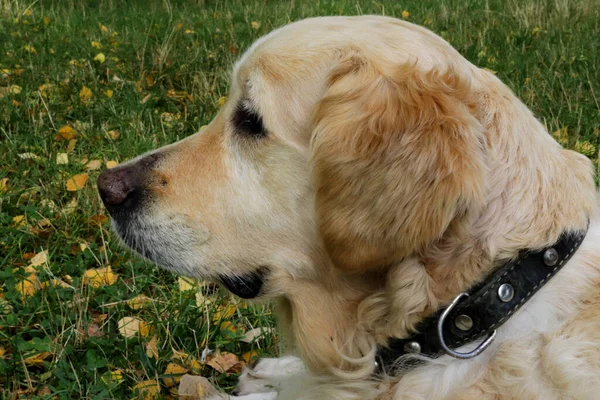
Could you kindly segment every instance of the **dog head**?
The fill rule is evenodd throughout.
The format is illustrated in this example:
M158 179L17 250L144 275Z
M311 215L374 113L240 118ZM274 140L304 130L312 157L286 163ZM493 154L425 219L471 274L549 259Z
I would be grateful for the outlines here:
M362 272L384 269L387 265L421 249L481 205L484 174L481 126L476 117L468 76L471 65L441 39L426 30L402 21L380 17L306 19L275 31L255 43L235 65L228 100L213 121L199 133L139 157L103 173L98 180L100 194L113 219L114 230L129 247L166 269L194 277L219 281L236 294L246 298L285 295L294 279L322 279L332 264L345 271Z

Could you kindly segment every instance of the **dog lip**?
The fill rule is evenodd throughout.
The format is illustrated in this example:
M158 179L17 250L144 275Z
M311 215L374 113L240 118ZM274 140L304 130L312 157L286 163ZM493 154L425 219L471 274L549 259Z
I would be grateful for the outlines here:
M245 299L250 299L258 297L261 293L268 268L263 266L258 269L257 270L247 274L231 276L219 275L219 280L229 291L238 296Z

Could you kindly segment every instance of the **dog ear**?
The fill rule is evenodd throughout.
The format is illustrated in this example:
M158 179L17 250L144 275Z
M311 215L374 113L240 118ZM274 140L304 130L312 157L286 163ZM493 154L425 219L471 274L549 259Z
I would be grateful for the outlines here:
M420 249L442 236L452 222L465 217L482 206L485 169L483 157L483 128L473 113L476 109L469 81L452 71L421 71L414 62L392 68L374 65L357 56L350 56L331 75L326 93L315 111L311 142L313 177L316 190L316 205L319 227L329 254L336 265L349 270L363 271L384 266Z

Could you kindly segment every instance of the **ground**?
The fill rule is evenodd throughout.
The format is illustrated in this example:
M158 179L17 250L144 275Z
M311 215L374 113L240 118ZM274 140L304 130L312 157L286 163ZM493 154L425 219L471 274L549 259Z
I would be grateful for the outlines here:
M269 305L247 304L206 283L187 282L142 261L123 248L114 237L94 184L101 170L143 152L190 135L209 122L226 97L231 64L256 38L290 21L318 15L386 14L421 24L444 37L473 63L493 71L519 95L563 145L580 151L597 163L600 140L600 62L600 5L599 1L537 0L411 0L349 1L345 0L231 1L188 0L144 1L40 1L0 0L0 390L3 399L30 398L91 399L176 398L179 375L186 373L208 377L225 391L231 389L243 363L260 356L277 354L279 340L272 330L254 339L243 336L257 327L271 328L274 322Z

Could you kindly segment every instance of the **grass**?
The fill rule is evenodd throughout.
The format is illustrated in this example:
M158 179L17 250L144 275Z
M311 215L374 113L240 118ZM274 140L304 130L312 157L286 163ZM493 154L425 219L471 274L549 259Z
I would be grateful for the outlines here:
M254 305L234 299L220 289L201 283L186 289L176 277L135 258L120 246L113 236L95 190L95 179L107 161L119 162L191 134L210 121L226 93L231 63L256 39L276 27L301 18L320 15L386 14L422 24L445 38L473 63L492 70L517 93L565 146L576 149L597 162L600 139L600 64L597 59L600 46L600 5L597 1L471 0L349 1L345 0L289 1L129 1L40 1L0 0L0 390L3 399L32 398L135 399L134 386L144 380L160 383L160 398L176 398L171 373L185 370L208 377L225 390L231 389L240 365L223 374L202 362L205 349L253 358L278 353L277 335L267 335L251 343L239 341L244 331L274 325L269 305ZM140 331L128 339L119 331L119 322L127 316L143 321ZM140 304L128 301L141 294L151 299Z

